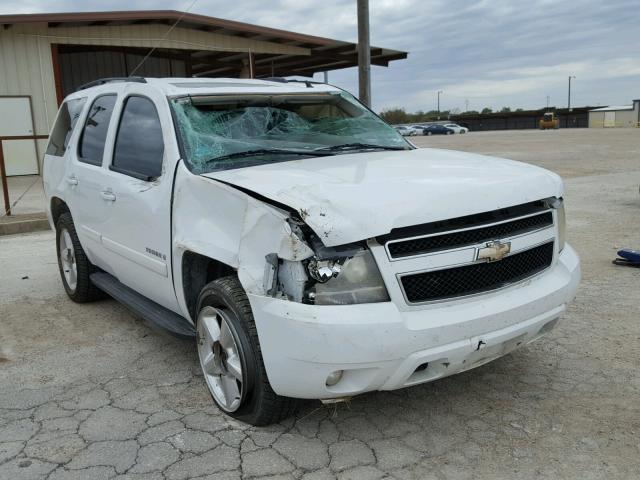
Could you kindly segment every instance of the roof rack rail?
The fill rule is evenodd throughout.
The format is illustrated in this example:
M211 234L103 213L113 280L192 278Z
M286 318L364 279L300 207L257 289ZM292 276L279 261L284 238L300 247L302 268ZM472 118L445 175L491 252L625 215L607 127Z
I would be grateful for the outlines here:
M78 87L76 91L82 90L96 86L103 85L108 83L125 82L148 83L144 77L135 76L130 77L110 77L94 80L96 81L89 82Z
M263 78L258 78L261 80L273 82L283 83L287 83L290 81L283 77L265 77Z
M309 88L313 88L313 85L317 84L321 85L324 83L309 80L289 79L282 77L267 77L265 78L260 78L260 80L275 82L282 83L303 83Z

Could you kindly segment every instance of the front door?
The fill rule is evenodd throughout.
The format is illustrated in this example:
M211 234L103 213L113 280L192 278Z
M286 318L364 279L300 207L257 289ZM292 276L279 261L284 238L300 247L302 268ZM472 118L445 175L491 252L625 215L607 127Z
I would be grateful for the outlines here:
M111 148L107 155L105 174L101 188L103 199L110 213L100 228L106 257L116 277L124 284L167 308L179 312L173 285L171 266L171 203L173 183L173 171L165 169L167 155L176 155L173 149L165 147L165 138L171 138L173 131L170 122L171 117L166 99L159 94L155 95L147 90L141 93L137 84L127 84L117 110L118 120ZM167 142L172 146L176 142Z

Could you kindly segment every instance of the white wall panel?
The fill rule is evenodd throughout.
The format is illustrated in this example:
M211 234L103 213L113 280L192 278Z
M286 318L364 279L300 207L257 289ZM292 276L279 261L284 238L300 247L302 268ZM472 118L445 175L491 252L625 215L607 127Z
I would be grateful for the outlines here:
M29 136L34 135L31 114L30 102L28 97L0 97L0 136Z

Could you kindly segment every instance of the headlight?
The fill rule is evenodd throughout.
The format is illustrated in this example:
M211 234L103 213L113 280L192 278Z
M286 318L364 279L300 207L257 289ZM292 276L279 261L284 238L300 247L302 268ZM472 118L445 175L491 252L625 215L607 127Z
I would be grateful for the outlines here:
M556 209L556 219L558 227L558 239L559 251L561 252L564 248L566 240L566 222L565 209L563 199L559 198L552 206Z
M389 297L381 275L372 254L369 250L361 250L352 257L342 261L309 263L309 275L318 281L309 295L316 305L338 305L370 303L389 301Z

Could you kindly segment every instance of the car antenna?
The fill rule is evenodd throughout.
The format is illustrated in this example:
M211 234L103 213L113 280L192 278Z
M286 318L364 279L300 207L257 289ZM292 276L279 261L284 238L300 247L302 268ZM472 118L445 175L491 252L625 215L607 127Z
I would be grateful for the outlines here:
M187 9L183 11L176 21L173 24L158 41L158 43L163 42L184 17L193 7L198 0L192 0L191 4L189 5ZM157 44L150 49L150 50L140 62L136 66L131 72L128 76L129 77L133 76L136 72L144 63L157 48Z

